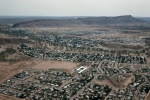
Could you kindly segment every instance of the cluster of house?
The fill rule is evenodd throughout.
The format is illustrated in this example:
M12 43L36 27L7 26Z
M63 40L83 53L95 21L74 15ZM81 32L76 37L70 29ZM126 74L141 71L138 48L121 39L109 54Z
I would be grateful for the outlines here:
M22 31L24 30L12 30L14 29L10 30L5 29L1 31L4 33L10 35L16 36L20 36L24 37L25 36L35 41L45 42L45 41L52 44L64 46L67 46L75 48L83 48L97 46L98 44L102 44L106 43L106 40L92 40L80 37L77 36L77 35L75 36L74 37L75 33L72 34L72 32L67 33L62 33L64 34L68 34L73 36L71 36L71 38L67 36L61 35L59 34L63 34L61 33L54 32L46 33L47 32L43 33L44 32L40 33L39 31L39 34L34 34L26 30ZM79 33L81 34L77 34L81 36L82 36L83 33ZM99 34L98 32L94 34Z
M27 70L22 72L15 75L11 78L7 80L0 85L0 93L6 94L12 96L20 98L25 98L31 96L29 95L40 89L44 86L58 87L63 84L64 81L70 80L71 77L73 77L73 75L69 73L63 72L56 72L37 70L29 69Z
M135 79L136 80L129 85L129 86L132 91L138 90L137 89L137 87L144 82L144 79L141 74L135 73L134 75Z
M117 100L115 99L120 100L120 99L127 100L131 100L135 99L134 96L134 92L131 91L130 88L128 89L116 89L112 91L111 92L108 97L107 100Z
M35 49L22 44L19 50L24 53L30 56L33 52L34 55L31 56L35 57L44 58L48 60L68 61L81 62L86 62L91 64L91 66L90 67L86 67L82 66L78 68L77 68L71 73L48 70L46 71L39 70L29 69L15 75L11 78L0 84L0 93L6 94L12 96L20 98L28 98L31 100L58 99L67 100L73 99L76 100L91 100L102 99L102 100L106 98L109 100L124 98L128 100L132 100L134 98L138 96L141 99L146 97L150 88L148 83L144 83L150 81L150 77L149 68L146 64L147 64L146 58L141 56L137 56L127 55L128 56L114 54L108 53L110 54L88 53L83 53L61 52L55 51L43 52L42 49ZM124 73L133 73L135 80L126 87L126 89L116 89L114 90L113 88L106 85L92 84L91 83L92 80L100 82L106 80L110 77L113 76L118 77L118 81L125 80L125 78L120 75ZM133 95L136 94L139 93L138 95ZM131 68L132 66L133 64L133 68ZM80 94L77 93L79 92Z
M146 97L150 89L150 85L148 81L148 83L144 83L145 81L141 74L135 73L134 72L135 80L135 81L130 84L129 85L127 88L123 89L116 89L110 92L108 97L107 100L112 100L116 99L114 100L118 99L131 100L136 99L140 100L144 100Z
M105 99L107 96L107 100L121 99L133 100L136 96L139 99L144 100L144 99L150 90L150 78L149 67L145 64L147 64L146 58L142 56L120 55L111 54L85 53L81 52L79 53L71 52L45 51L41 49L37 48L29 47L21 43L19 51L29 56L46 60L70 61L77 62L83 62L92 63L90 70L86 67L82 66L74 70L73 75L72 73L52 71L50 70L46 71L31 69L29 69L15 75L11 78L0 84L0 93L20 98L27 98L31 100L48 100L54 99L69 100L73 98L75 100L92 100ZM102 44L113 43L123 44L140 45L144 43L144 39L140 38L141 39L134 39L130 40L125 38L113 38L97 40L94 40L94 38L99 38L96 36L101 36L109 33L105 31L77 31L65 33L66 34L70 34L71 38L67 36L63 35L59 35L52 32L51 34L47 33L38 34L34 34L27 31L11 29L2 29L0 32L10 35L16 36L20 36L24 37L26 36L32 40L37 41L50 43L56 45L65 46L75 48L80 48L97 47ZM118 77L119 81L125 79L121 74L123 73L133 73L135 78L134 82L129 84L126 89L113 89L107 85L91 84L92 80L100 82L105 80L109 77L113 76ZM133 63L133 69L131 67ZM117 65L117 68L114 66ZM93 35L91 36L91 32ZM88 36L88 38L85 37Z
M97 38L99 37L100 39L103 35L108 34L106 35L110 34L117 33L117 31L113 31L109 32L105 31L69 31L64 33L54 32L48 32L42 33L44 32L37 32L40 34L34 34L31 32L26 30L8 29L1 29L0 31L3 33L10 35L15 36L27 37L36 42L38 41L41 42L45 42L50 43L55 45L71 47L72 48L82 48L101 47L101 45L106 44L113 43L117 43L125 45L140 45L145 43L144 39L141 38L137 39L118 38L104 38L100 40L96 39ZM69 38L68 35L60 35L63 34L69 34L70 36ZM34 55L29 55L32 56L34 57ZM90 35L91 34L93 35ZM89 38L86 38L87 37Z
M53 86L46 86L39 91L35 92L36 93L31 95L28 97L32 100L40 100L44 99L48 100L48 99L52 100L50 99L66 100L70 100L73 96L77 94L78 90L79 91L91 81L94 77L90 71L88 71L87 67L84 67L82 66L74 70L74 74L69 74L69 76L67 77L74 76L74 77L70 79L72 80L68 79L67 83L66 80L63 85L59 86L60 85L56 86L57 85ZM57 75L63 76L62 73L60 74L57 73L61 73L56 71ZM54 74L49 74L52 75ZM44 82L40 83L41 84ZM46 83L48 84L47 81ZM53 71L52 73L54 73Z
M138 38L134 39L122 38L109 38L108 41L112 43L112 42L115 43L126 45L138 45L145 44L145 40L141 38L136 39Z
M117 62L116 57L111 55L99 55L99 56L101 60L95 60L91 66L92 67L86 67L82 66L75 69L72 73L55 71L49 70L45 71L41 70L29 69L15 75L11 78L0 84L0 93L20 98L27 98L31 100L59 99L66 100L71 100L69 99L77 100L81 100L85 99L88 100L105 99L107 96L107 100L110 100L123 98L128 100L132 100L133 98L138 97L143 100L147 95L150 89L149 84L150 83L145 83L146 81L144 77L142 76L145 75L148 80L150 76L149 72L138 72L134 71L133 74L135 78L134 82L130 83L126 89L116 89L114 90L113 88L106 85L101 85L91 82L92 80L100 82L108 79L108 77L115 75L119 75L123 72L119 69L124 63L118 63L118 69L115 68L115 62ZM137 96L133 94L138 93ZM124 71L125 69L128 74L128 72L125 68ZM106 58L104 59L101 58Z
M98 56L102 56L98 54L97 55L93 54L76 53L63 52L59 52L55 51L44 52L40 49L36 49L34 48L28 47L25 45L20 45L19 51L29 56L33 57L37 58L35 57L42 58L52 60L63 60L74 61L83 62L89 59L86 58L92 59L90 60L95 60L94 56L95 57L96 57L96 55L98 60Z
M36 91L35 90L39 89L41 87L35 84L33 84L32 80L26 81L29 79L33 77L33 76L39 74L35 72L37 71L33 72L32 70L27 70L25 71L24 71L15 75L11 78L7 80L0 85L0 91L1 89L0 93L6 94L12 96L20 98L25 98L29 96L31 92L32 93Z
M116 59L116 56L111 54L104 54L106 55L102 54L88 53L72 52L56 51L49 51L45 52L41 49L37 49L30 47L27 46L23 44L21 45L20 46L19 51L25 54L26 55L33 57L35 57L36 59L36 57L49 60L53 60L66 61L82 62L86 62L97 61L104 59Z
M112 89L108 86L106 85L92 84L88 85L88 86L84 88L83 92L80 94L79 95L79 96L74 98L74 100L104 100L106 96L110 93Z
M93 31L95 32L91 31L67 31L69 32L59 33L61 32L56 32L58 34L53 33L55 32L50 32L52 34L47 33L49 34L44 33L46 34L42 33L42 34L39 33L38 35L34 36L37 40L41 41L45 41L53 43L57 45L66 46L72 47L75 48L84 48L98 46L100 44L108 43L107 42L108 40L107 39L101 40L97 40L89 39L89 38L94 36L94 34L95 34L99 34L100 35L105 34L105 32L99 31ZM65 36L66 35L60 35L63 34L69 34ZM93 34L91 37L90 33L92 33ZM90 37L88 38L85 37ZM90 36L87 36L88 35Z
M0 93L20 98L28 98L31 100L42 100L47 99L60 98L64 100L68 100L74 95L88 83L93 79L93 77L92 73L86 71L88 70L87 67L80 66L82 67L77 68L77 70L74 70L72 74L67 72L63 72L47 70L47 71L31 69L26 70L15 75L1 84L0 85Z
M3 33L11 36L18 37L32 37L37 36L32 33L26 30L14 29L0 29L0 33Z

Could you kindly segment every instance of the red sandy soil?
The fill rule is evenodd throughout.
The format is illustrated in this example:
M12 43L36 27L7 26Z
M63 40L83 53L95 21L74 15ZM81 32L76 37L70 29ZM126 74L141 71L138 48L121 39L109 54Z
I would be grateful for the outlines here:
M145 99L146 100L150 100L150 91Z
M21 99L10 96L6 95L0 94L0 100L23 100L25 99Z
M47 70L50 69L54 68L55 69L66 69L71 71L72 70L77 66L80 64L71 62L61 61L63 62L57 61L45 61L33 67L35 69Z
M7 34L0 33L0 38L11 38L6 35Z
M5 50L6 49L0 48L0 52Z
M19 72L31 67L40 61L31 59L29 60L18 62L13 63L7 62L0 62L0 83L11 77L17 73L19 73Z
M121 88L126 88L128 84L132 83L134 80L134 76L131 74L125 74L123 75L125 78L126 79L120 82L118 82L116 78L114 76L110 76L108 79L109 83L114 87Z

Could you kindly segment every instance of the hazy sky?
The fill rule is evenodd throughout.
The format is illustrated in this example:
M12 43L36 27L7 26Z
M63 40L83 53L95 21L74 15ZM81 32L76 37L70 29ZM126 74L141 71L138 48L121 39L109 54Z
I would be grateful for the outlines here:
M0 15L21 16L113 16L126 15L141 16L150 17L150 0L0 0Z

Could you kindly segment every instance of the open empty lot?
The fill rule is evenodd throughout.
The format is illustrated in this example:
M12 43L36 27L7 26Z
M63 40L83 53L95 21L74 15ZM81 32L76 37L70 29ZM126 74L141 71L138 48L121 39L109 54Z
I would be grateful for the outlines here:
M10 96L6 95L0 94L0 100L23 100L25 99L21 99Z
M50 69L63 69L67 71L71 71L72 70L77 66L80 65L78 63L66 62L67 61L62 62L58 61L45 61L33 67L35 69L47 70Z
M115 76L110 76L108 79L109 83L113 86L119 88L126 88L127 86L128 85L133 82L134 78L135 77L131 74L126 74L124 75L125 79L126 80L123 80L119 82L118 82L117 78L113 77Z
M0 63L0 77L1 75L0 79L0 83L4 81L17 73L21 72L21 71L34 65L39 62L36 60L32 60L30 61L25 61L14 63L10 63L6 62Z

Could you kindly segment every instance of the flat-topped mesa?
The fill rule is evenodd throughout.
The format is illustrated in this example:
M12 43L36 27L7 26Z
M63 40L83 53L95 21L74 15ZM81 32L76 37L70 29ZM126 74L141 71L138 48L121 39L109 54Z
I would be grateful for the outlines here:
M45 19L36 20L23 22L21 23L17 23L12 26L13 28L22 27L22 28L25 27L25 28L28 27L66 27L79 26L84 25L88 26L97 25L102 25L117 24L128 24L132 23L130 24L137 23L143 23L146 21L139 19L137 19L133 17L130 15L126 15L124 16L108 17L89 17L85 18L71 19Z

